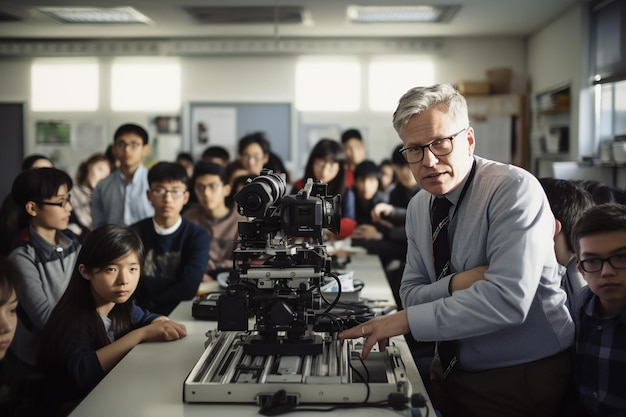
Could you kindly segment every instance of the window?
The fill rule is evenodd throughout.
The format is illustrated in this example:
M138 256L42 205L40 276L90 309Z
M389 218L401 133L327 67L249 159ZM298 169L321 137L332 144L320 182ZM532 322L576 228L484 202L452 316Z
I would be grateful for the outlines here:
M361 76L359 64L355 59L348 61L306 61L298 63L296 67L296 108L301 111L355 111L359 109L360 105Z
M375 111L387 112L396 110L399 98L409 89L416 86L430 85L434 83L434 64L430 61L419 61L408 59L387 60L372 61L369 66L369 106L370 110Z
M99 95L99 67L95 61L60 60L39 60L34 62L31 68L31 105L33 111L74 111L78 112L89 111L94 111L98 109Z
M113 62L111 76L111 106L114 111L176 111L180 109L181 103L181 71L179 62L175 60L147 59L130 60L126 59L120 59Z

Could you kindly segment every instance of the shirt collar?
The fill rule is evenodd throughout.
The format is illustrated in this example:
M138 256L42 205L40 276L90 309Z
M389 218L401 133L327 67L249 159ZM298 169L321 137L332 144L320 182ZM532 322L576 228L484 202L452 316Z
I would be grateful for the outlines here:
M173 233L179 228L182 223L182 217L179 216L179 217L176 223L172 226L168 228L163 228L158 225L154 219L155 218L152 219L154 228L156 233L160 235L168 235Z

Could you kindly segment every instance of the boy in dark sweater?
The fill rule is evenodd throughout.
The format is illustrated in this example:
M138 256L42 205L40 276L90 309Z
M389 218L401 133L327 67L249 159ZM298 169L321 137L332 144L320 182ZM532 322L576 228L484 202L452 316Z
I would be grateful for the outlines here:
M211 238L204 229L182 218L180 212L189 199L188 177L184 168L176 163L160 162L153 166L148 173L149 188L147 196L155 210L154 217L144 219L130 226L140 235L144 245L145 255L144 273L136 293L136 300L138 305L152 312L164 315L170 314L180 301L193 299L196 295L206 269Z

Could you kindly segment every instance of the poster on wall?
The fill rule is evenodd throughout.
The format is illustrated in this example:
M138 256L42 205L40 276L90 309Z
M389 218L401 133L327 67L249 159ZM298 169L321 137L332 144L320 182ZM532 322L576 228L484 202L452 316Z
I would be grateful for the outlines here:
M72 136L72 145L75 150L86 153L99 151L102 152L106 149L108 142L105 138L104 133L104 123L95 121L81 121L75 123Z
M71 124L67 121L36 121L36 145L69 145L71 136Z
M201 154L204 149L209 146L216 145L222 146L228 149L232 148L237 141L237 111L235 107L193 106L191 114L190 134L192 145L192 152L195 154Z

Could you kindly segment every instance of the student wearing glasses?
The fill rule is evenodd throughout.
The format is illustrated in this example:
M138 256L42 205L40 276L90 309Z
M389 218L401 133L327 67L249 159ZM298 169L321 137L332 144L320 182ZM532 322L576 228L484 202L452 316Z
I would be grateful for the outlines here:
M154 209L146 197L146 192L149 187L147 179L147 169L142 163L144 157L150 153L150 147L148 143L148 134L142 127L134 124L124 124L115 131L112 149L115 157L119 164L118 168L107 177L99 182L93 191L92 202L92 229L105 224L111 224L130 225L140 220L154 215Z
M35 366L40 343L40 335L53 309L67 287L80 246L74 234L67 229L72 209L70 194L73 184L69 174L55 168L41 168L21 172L15 179L12 186L12 196L21 210L19 223L21 228L18 245L8 257L20 273L16 285L16 291L19 299L18 322L15 337L6 358L9 371L17 381L24 381L37 372Z
M381 316L341 333L340 339L366 337L362 354L366 356L376 343L384 349L388 337L409 333L419 342L437 341L437 350L431 369L434 405L447 417L472 415L486 417L517 416L561 416L572 374L571 349L574 338L574 325L566 305L566 296L560 285L559 268L553 246L555 220L544 192L537 179L528 172L517 167L488 160L474 155L476 139L469 121L466 99L449 84L412 88L401 98L392 122L404 145L403 152L421 189L409 203L406 221L408 250L400 290L404 310L394 314Z
M626 354L626 206L618 203L607 203L593 207L584 213L574 226L572 232L572 241L578 258L578 268L588 285L577 292L573 301L572 315L576 324L574 375L574 390L577 401L573 404L571 416L582 416L597 417L626 415L626 362L624 358Z
M177 163L159 162L150 169L148 175L149 189L146 196L154 208L154 216L142 220L130 226L140 235L144 245L144 265L143 276L136 293L136 300L138 305L154 313L168 316L181 301L194 299L207 268L211 238L203 228L181 217L182 208L189 200L188 184L189 180L185 169Z

